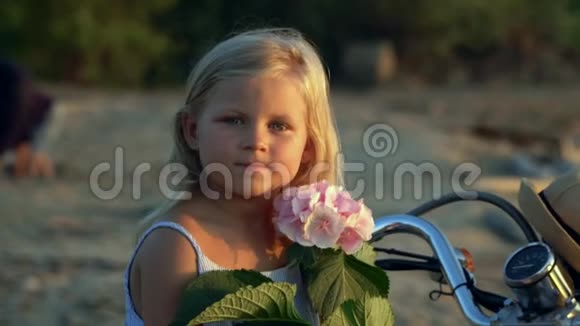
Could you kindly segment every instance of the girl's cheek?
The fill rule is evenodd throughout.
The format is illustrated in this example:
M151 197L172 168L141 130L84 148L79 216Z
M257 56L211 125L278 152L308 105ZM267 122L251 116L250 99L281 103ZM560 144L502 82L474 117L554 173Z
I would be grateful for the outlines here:
M222 139L233 136L232 135L232 129L227 126L226 126L222 124L214 123L207 126L206 131L206 136L213 139L219 138Z
M214 135L215 133L216 137L224 137L222 138L231 137L235 135L236 135L236 128L229 126L219 125L221 126L216 126L214 130Z

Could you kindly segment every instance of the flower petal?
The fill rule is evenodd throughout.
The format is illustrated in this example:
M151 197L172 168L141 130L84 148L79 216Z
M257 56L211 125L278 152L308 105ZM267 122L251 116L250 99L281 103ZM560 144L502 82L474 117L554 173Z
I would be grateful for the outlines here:
M279 232L280 232L290 239L291 241L296 242L304 246L311 246L314 244L305 238L304 225L297 216L293 218L278 218L274 219L274 223Z
M374 220L370 209L363 204L358 214L351 215L347 220L346 223L347 226L353 228L360 236L363 240L368 241L372 237L372 233L374 229Z
M345 227L345 228L340 237L338 242L340 246L345 252L345 253L350 255L358 251L361 247L363 243L363 239L360 236L355 230L354 228L349 227Z
M311 215L309 216L305 225L305 237L312 242L316 246L320 248L327 248L336 247L337 241L345 226L345 221L339 217L335 210L319 203L314 209Z

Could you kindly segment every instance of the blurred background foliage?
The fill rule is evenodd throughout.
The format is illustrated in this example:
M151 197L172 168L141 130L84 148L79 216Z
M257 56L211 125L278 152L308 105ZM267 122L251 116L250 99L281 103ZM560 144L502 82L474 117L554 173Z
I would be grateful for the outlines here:
M500 75L524 81L560 80L573 72L578 75L580 64L580 0L370 0L348 1L314 0L256 0L236 1L214 0L120 0L116 1L80 0L50 0L44 1L22 0L18 1L4 1L0 10L0 54L27 66L43 79L83 84L132 87L182 84L195 61L208 47L232 33L256 27L287 26L298 28L317 45L334 78L340 79L342 55L346 46L355 41L387 41L391 43L397 56L398 74L409 76L428 82L448 82L457 79L472 81L485 81Z

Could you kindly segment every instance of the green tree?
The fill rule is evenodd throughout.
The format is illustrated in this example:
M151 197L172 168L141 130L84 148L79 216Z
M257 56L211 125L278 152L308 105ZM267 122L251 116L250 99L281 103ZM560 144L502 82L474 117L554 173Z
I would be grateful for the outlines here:
M93 0L63 0L41 1L24 0L19 2L13 2L2 11L0 28L3 43L9 47L5 52L18 57L22 63L50 78L59 78L86 83L102 83L132 85L139 84L143 79L150 65L163 56L169 45L169 38L152 27L151 21L154 16L162 13L175 4L173 0L155 0L143 2L128 0L109 2Z

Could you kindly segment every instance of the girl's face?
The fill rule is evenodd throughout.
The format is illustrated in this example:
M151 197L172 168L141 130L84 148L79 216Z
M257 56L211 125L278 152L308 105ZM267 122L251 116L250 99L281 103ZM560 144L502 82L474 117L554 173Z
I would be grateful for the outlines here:
M212 91L200 115L196 118L190 116L185 119L184 131L189 144L199 150L201 162L205 172L202 176L201 185L207 184L211 190L244 196L246 198L265 195L269 195L271 190L288 184L296 175L302 162L312 158L312 149L307 144L306 115L307 106L293 78L254 77L238 77L219 82Z

